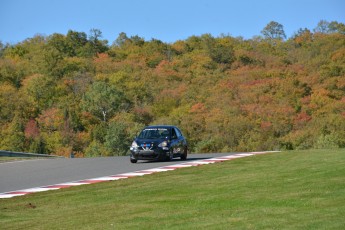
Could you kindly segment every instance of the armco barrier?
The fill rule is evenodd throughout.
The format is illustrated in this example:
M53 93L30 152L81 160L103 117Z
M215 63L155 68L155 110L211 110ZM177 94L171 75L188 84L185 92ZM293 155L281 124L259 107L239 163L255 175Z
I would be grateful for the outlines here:
M64 158L64 157L52 155L40 154L31 153L15 152L0 150L0 156L17 157L53 157Z

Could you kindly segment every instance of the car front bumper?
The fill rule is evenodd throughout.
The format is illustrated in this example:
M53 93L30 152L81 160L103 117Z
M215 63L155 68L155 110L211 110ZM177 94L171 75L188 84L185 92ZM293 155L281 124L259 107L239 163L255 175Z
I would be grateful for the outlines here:
M158 148L153 150L143 150L136 148L132 148L130 149L131 155L131 159L142 160L162 160L166 159L167 156L169 156L169 149L167 150L163 150L162 148Z

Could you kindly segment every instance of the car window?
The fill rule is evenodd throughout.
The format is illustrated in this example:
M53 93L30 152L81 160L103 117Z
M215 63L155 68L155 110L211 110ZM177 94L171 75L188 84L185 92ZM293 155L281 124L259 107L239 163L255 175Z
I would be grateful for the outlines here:
M170 137L170 133L168 129L163 130L165 131L160 132L161 137L164 138L169 138Z
M150 139L165 138L169 137L169 130L165 128L148 128L143 130L142 130L138 137L140 139Z
M174 129L178 138L182 136L182 135L179 129L175 128Z
M177 135L175 130L173 127L172 132L172 139L176 139L177 137Z

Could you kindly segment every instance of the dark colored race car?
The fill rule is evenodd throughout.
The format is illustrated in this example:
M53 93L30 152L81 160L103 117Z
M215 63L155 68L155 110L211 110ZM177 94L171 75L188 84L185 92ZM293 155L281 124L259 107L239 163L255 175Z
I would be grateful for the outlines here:
M187 159L187 155L188 147L186 140L179 129L174 126L161 125L157 126L148 126L143 129L140 133L134 140L130 148L131 155L130 156L130 162L135 163L139 160L165 160L169 161L176 157L179 157L183 160Z

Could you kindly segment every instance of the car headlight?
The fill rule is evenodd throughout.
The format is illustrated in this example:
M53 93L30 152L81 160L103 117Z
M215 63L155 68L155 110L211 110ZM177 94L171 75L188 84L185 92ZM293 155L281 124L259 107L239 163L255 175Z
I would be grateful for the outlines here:
M161 142L158 146L159 147L167 147L168 145L167 141L165 141Z
M131 146L131 150L133 148L138 148L139 147L137 143L135 142L137 141L133 141Z

